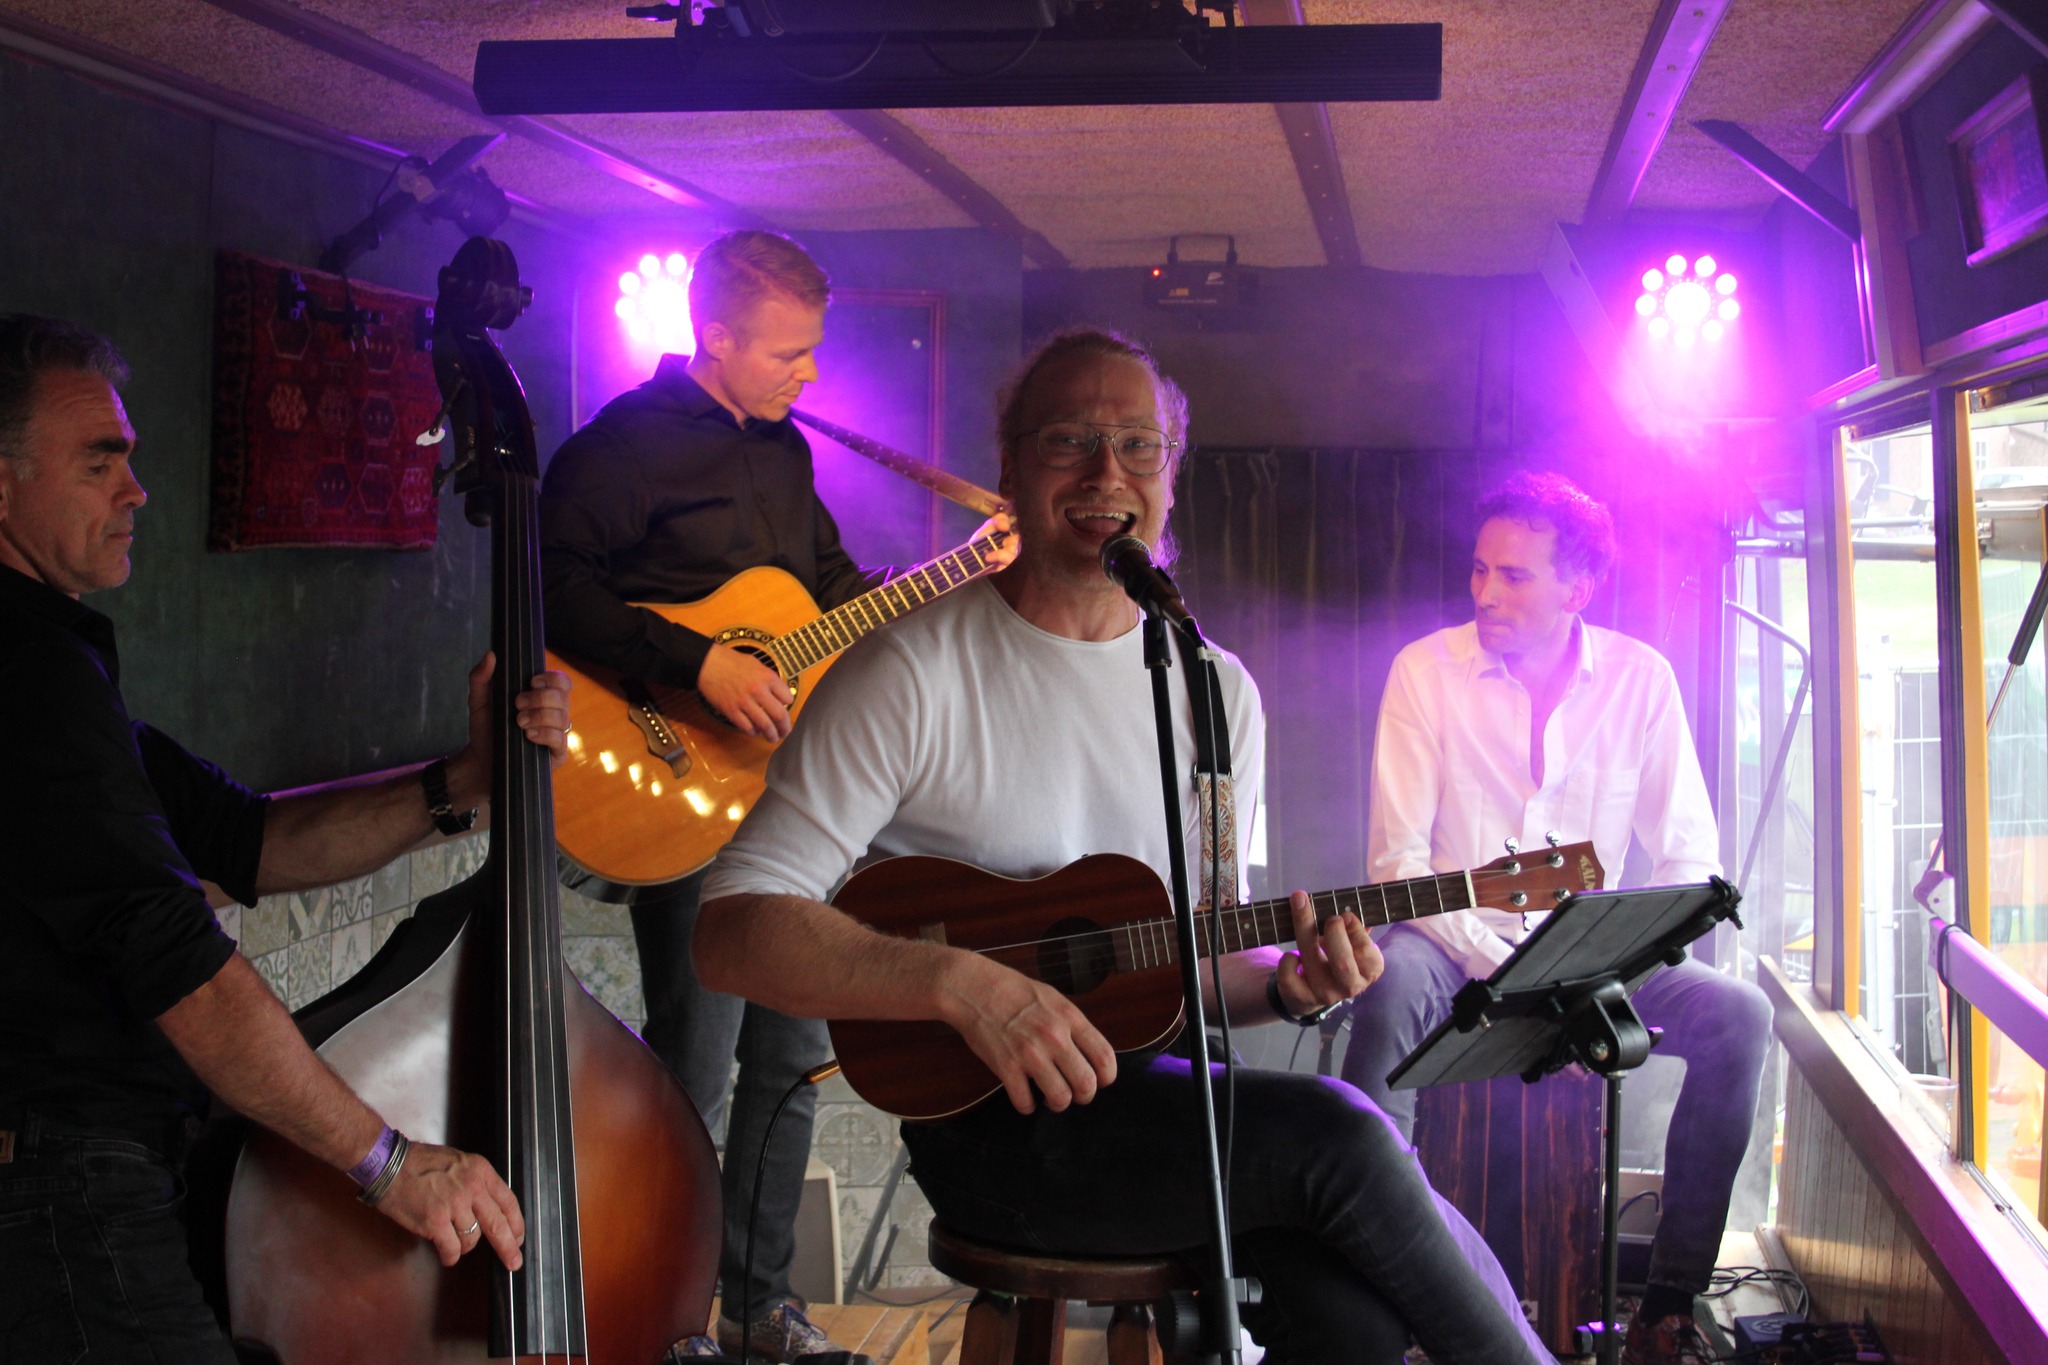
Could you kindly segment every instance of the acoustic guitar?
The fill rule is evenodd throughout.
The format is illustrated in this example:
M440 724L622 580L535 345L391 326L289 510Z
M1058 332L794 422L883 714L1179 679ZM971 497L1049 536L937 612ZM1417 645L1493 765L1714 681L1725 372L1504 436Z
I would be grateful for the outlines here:
M576 727L569 735L570 759L554 776L558 846L577 865L616 885L650 885L672 881L705 867L732 835L763 789L766 765L776 743L746 735L727 723L692 689L661 686L549 652L549 666L569 674L576 690ZM928 561L830 612L823 612L794 576L768 566L743 571L709 596L687 604L639 604L649 611L751 655L779 673L793 694L792 720L835 656L864 634L981 576L1004 537L990 535ZM1006 509L999 495L865 435L794 408L791 417L865 457L987 517Z
M778 742L748 735L729 724L692 688L665 687L550 652L548 665L571 676L576 705L568 759L554 774L558 846L574 863L614 884L643 885L671 881L704 867L730 838L763 789L767 762ZM745 570L706 598L686 604L643 604L647 610L746 653L778 672L793 693L792 720L799 717L810 690L840 652L867 633L982 576L1005 533L996 533L939 556L826 613L792 575L770 566Z
M1119 1052L1163 1045L1180 1028L1182 997L1174 923L1167 890L1152 867L1122 854L1086 856L1040 879L1013 879L947 858L919 856L890 858L865 867L842 886L833 904L880 932L978 951L1068 995ZM960 1112L1001 1091L1000 1082L953 1028L938 1021L833 1020L828 1028L843 1075L864 1100L902 1119L936 1119ZM1368 928L1482 906L1514 913L1552 909L1570 893L1599 889L1605 874L1590 842L1508 855L1479 869L1315 893L1310 897L1319 923L1348 910ZM1224 953L1295 942L1289 902L1281 898L1225 908L1214 926ZM1197 910L1197 942L1209 943L1209 911Z

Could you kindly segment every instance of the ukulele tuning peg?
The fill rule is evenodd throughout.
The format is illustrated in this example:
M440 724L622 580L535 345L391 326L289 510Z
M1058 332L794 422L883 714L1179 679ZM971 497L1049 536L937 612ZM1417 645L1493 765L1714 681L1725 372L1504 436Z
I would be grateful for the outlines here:
M1512 836L1507 838L1503 841L1507 853L1512 856L1518 854L1520 850L1519 840Z
M1560 846L1561 842L1561 837L1556 830L1545 831L1544 838L1549 846L1554 849Z
M1555 830L1547 831L1544 836L1546 842L1551 850L1546 860L1548 865L1553 868L1563 868L1565 861L1564 857L1560 851L1561 837Z

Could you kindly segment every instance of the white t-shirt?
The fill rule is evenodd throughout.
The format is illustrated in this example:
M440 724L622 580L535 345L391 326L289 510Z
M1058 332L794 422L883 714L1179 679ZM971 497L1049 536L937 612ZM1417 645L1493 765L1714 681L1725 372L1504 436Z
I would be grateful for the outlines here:
M970 585L856 643L819 683L796 728L771 759L765 793L709 870L704 899L740 893L793 894L826 901L859 862L916 853L954 858L1012 878L1040 877L1088 854L1111 852L1137 857L1167 877L1167 847L1156 732L1139 628L1108 642L1084 642L1047 633L1023 620L986 581ZM1217 651L1232 748L1240 877L1262 771L1264 730L1257 689L1236 658ZM1175 716L1191 887L1198 887L1200 850L1187 679L1177 648L1168 683Z
M1473 868L1504 855L1504 839L1514 836L1524 850L1542 850L1544 833L1555 830L1566 844L1591 839L1612 886L1634 838L1651 856L1650 886L1703 881L1720 872L1718 831L1672 668L1653 648L1624 635L1580 621L1574 677L1543 730L1544 776L1540 787L1533 781L1529 750L1533 700L1500 657L1481 647L1472 622L1438 631L1403 648L1391 668L1377 726L1368 845L1370 874L1379 881ZM1416 923L1473 977L1489 976L1523 935L1522 916L1499 910L1460 912Z

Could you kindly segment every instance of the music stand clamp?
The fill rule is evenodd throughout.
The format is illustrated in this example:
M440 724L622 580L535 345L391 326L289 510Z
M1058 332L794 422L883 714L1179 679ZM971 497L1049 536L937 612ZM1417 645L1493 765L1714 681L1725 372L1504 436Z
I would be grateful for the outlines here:
M1489 978L1468 983L1453 998L1451 1015L1388 1075L1391 1088L1406 1089L1516 1075L1528 1084L1575 1062L1605 1078L1605 1177L1602 1262L1603 1324L1597 1349L1601 1365L1614 1365L1622 1326L1614 1322L1618 1260L1621 1083L1626 1072L1643 1064L1660 1035L1644 1026L1628 997L1658 968L1685 960L1686 946L1729 919L1740 928L1739 891L1719 876L1704 884L1576 894L1567 898Z

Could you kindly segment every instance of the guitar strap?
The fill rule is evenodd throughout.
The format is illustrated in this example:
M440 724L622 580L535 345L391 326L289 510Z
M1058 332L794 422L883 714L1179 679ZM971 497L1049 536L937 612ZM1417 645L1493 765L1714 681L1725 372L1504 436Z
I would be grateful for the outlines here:
M1182 631L1172 632L1179 647L1188 683L1192 716L1199 719L1206 711L1213 719L1213 729L1195 723L1196 752L1195 775L1198 799L1200 839L1200 903L1213 906L1236 904L1240 882L1237 861L1238 844L1231 776L1231 740L1218 670L1211 653L1194 645ZM1224 884L1220 896L1213 879L1219 871Z

